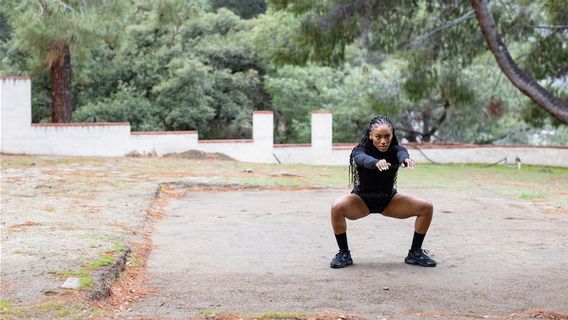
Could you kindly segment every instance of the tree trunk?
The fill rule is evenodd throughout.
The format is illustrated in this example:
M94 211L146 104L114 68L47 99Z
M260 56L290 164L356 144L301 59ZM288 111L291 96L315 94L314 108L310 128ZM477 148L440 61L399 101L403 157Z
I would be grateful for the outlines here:
M568 124L568 102L561 100L553 95L540 85L530 76L521 70L514 61L508 52L507 48L502 41L498 33L495 21L489 8L487 0L470 0L483 35L500 68L513 84L516 87L538 105L564 124Z
M432 133L431 130L431 120L432 110L428 107L422 110L422 120L423 124L422 133L422 142L430 142Z
M51 50L50 55L52 56L50 70L52 90L52 122L57 123L69 123L72 119L72 101L71 78L71 58L68 44L56 44Z
M417 142L418 134L414 129L412 123L412 112L408 110L403 113L402 122L403 128L399 128L400 130L404 132L404 138L405 138L410 142Z

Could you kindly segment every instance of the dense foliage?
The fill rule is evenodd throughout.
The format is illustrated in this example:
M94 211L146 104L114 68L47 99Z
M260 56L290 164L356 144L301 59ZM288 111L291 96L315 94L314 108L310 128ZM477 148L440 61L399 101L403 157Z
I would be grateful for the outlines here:
M410 141L433 141L489 143L568 143L568 130L518 92L502 75L488 51L470 8L465 1L313 1L149 0L132 0L108 9L105 1L92 1L89 8L81 8L81 1L10 1L0 2L0 75L27 75L33 78L33 122L51 122L51 86L49 69L45 67L51 39L64 32L71 51L74 122L129 121L134 131L171 130L198 130L201 138L245 138L251 135L252 110L274 110L276 143L305 143L310 140L310 112L319 108L334 112L334 142L355 142L373 114L386 113L396 121L398 132ZM549 89L561 97L568 98L568 7L557 1L494 1L493 12L510 50L524 68ZM51 19L49 25L31 24L40 9L37 3L47 3L54 8L64 3L75 8L76 14L62 14Z

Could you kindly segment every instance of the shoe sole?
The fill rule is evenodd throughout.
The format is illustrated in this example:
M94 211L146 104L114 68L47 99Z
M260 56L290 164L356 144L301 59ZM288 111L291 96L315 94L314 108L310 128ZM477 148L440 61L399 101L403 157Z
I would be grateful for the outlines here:
M335 266L330 264L330 267L334 269L344 268L345 267L349 266L353 264L353 261L351 261L353 260L349 261L345 264L347 265L341 266Z
M419 261L413 259L409 259L404 261L406 264L415 265L419 265L425 267L435 267L437 264L438 263L426 265L419 262Z

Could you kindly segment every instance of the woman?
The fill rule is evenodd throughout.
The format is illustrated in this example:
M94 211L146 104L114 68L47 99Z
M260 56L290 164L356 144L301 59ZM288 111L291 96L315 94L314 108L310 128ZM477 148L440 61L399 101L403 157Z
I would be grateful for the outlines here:
M432 219L433 207L431 203L409 195L397 193L395 188L397 173L399 166L415 169L415 161L410 158L406 148L399 145L392 123L386 116L377 116L371 120L362 137L361 141L353 150L350 157L349 173L354 187L351 193L338 198L334 203L331 210L331 222L340 251L334 256L330 264L331 268L342 268L353 263L348 246L346 232L347 227L346 219L355 220L365 217L371 213L381 213L385 216L401 219L416 217L413 241L404 263L432 267L436 267L436 262L427 256L422 248L422 244Z

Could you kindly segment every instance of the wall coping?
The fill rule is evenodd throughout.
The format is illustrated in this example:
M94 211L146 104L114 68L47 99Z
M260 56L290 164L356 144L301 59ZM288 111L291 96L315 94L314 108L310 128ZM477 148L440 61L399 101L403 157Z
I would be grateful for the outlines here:
M130 126L130 122L98 122L96 123L32 123L32 127L81 127L102 126Z
M335 150L345 150L349 149L349 150L353 149L356 145L357 144L338 143L334 143L333 145L332 143L332 149Z
M414 143L401 144L410 149L483 149L506 148L522 148L545 149L557 149L568 150L568 146L550 146L528 145L493 145L485 144L487 145L467 144L453 144L431 143L426 144ZM354 148L357 144L339 143L334 143L332 146L333 149L338 150L350 149Z
M520 144L516 145L510 144L503 145L485 144L455 144L433 143L424 144L416 143L408 143L402 145L408 148L433 149L463 149L476 148L480 149L485 148L521 148L560 149L568 149L568 146L550 146L528 145L524 145Z
M273 111L263 110L256 110L258 111L253 111L253 114L268 114L272 115L273 113Z
M224 140L218 139L220 140L198 140L198 143L201 144L214 144L233 143L253 143L255 142L251 139L230 139Z
M332 111L327 110L323 109L318 109L320 110L314 110L310 112L313 114L332 114Z
M23 76L0 76L0 80L4 81L5 80L31 80L31 77Z
M296 147L301 147L310 148L311 146L311 144L274 144L273 147L275 148L279 148Z
M134 131L136 132L131 132L131 135L196 135L199 133L196 131Z

